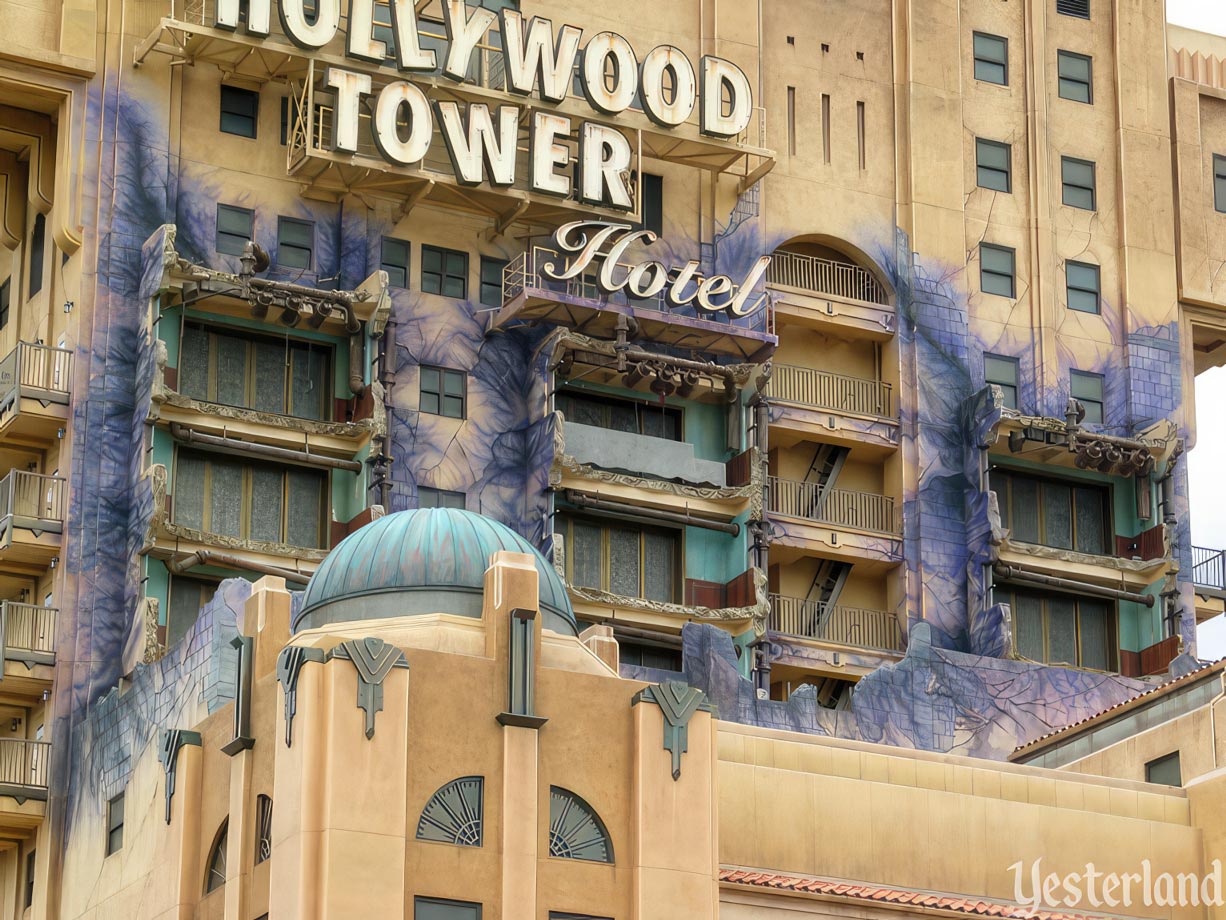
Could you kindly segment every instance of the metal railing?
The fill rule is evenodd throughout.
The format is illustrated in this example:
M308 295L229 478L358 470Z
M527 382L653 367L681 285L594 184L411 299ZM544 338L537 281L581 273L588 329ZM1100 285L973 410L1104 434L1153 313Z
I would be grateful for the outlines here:
M0 482L0 518L21 518L34 521L63 522L67 484L64 478L17 470L11 470Z
M772 261L767 272L767 282L821 294L883 305L889 305L888 295L882 283L868 270L857 265L784 250L776 250L772 255Z
M596 282L596 274L602 262L590 273L563 281L557 281L545 276L541 270L543 266L555 266L559 271L568 265L574 256L560 253L549 246L530 244L524 251L509 262L503 269L503 304L510 302L527 288L550 291L575 298L628 305L636 308L665 311L664 293L660 292L651 298L628 297L623 290L610 295L601 290ZM627 271L636 263L616 263ZM713 319L721 314L709 314L706 318Z
M840 489L825 489L818 483L792 480L771 476L769 480L770 510L775 513L825 523L882 533L893 534L898 532L893 498L873 493Z
M48 783L50 752L51 743L16 738L1 738L0 743L0 787L20 787L46 790ZM30 798L42 798L31 794Z
M781 634L822 640L871 649L890 651L902 651L904 647L901 627L896 616L891 613L872 609L826 605L796 597L772 594L770 598L771 609L768 619L768 629Z
M1226 592L1226 550L1192 546L1193 563L1192 568L1192 580L1195 586L1206 588L1219 592Z
M821 408L887 418L894 418L892 387L889 383L809 368L775 363L768 389L768 396L773 399Z
M24 342L20 342L0 363L0 410L7 410L20 396L22 389L38 391L52 401L67 404L69 395L72 352L66 349Z
M15 652L19 658L26 658L20 653L54 653L56 619L59 611L55 608L47 607L13 601L2 601L0 605L0 644L6 656Z

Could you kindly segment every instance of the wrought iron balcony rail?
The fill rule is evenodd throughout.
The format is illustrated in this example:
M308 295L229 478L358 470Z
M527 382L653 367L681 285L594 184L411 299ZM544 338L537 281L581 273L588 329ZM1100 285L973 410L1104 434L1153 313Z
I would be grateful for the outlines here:
M32 529L31 524L38 522L49 522L62 523L64 519L67 483L64 478L13 469L0 482L0 520L13 519L20 522L16 525Z
M1192 546L1193 563L1192 568L1192 581L1197 588L1206 588L1212 591L1226 593L1226 550Z
M863 608L827 605L799 598L776 594L771 594L770 599L771 609L767 624L770 630L784 635L822 640L869 649L898 652L904 648L902 631L896 616L889 612Z
M775 363L769 385L768 396L773 399L820 408L886 418L894 418L892 386L884 382L809 368Z
M894 498L873 493L839 489L823 489L822 484L770 477L770 510L775 513L819 522L888 534L898 534Z
M67 404L69 397L72 354L71 350L24 342L20 342L0 363L0 412L9 410L22 395L41 399L48 403Z
M48 742L11 738L0 739L0 794L12 796L20 800L29 799L46 800L51 746Z
M503 269L503 304L508 303L527 289L549 291L573 298L621 304L643 309L665 311L663 292L649 298L628 297L623 290L610 295L601 290L596 283L596 273L603 263L598 261L593 272L563 281L552 280L541 271L543 266L554 265L559 269L569 265L573 256L561 253L549 246L531 243L525 250L509 262ZM617 263L621 270L619 276L634 267L634 263Z
M772 253L772 260L767 273L768 284L780 285L820 294L883 305L888 305L888 295L883 285L871 272L859 266L810 255L780 250Z

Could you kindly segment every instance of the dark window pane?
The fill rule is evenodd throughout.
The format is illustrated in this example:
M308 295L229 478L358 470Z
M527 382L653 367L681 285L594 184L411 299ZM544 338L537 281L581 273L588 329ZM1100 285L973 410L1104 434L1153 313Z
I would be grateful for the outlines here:
M1104 493L1099 488L1076 488L1075 496L1076 508L1076 549L1081 552L1096 554L1103 554L1107 552L1107 544L1105 522Z
M217 231L215 245L218 252L233 255L241 255L245 244L252 239L254 216L253 212L247 209L219 204L217 210Z
M467 297L467 285L468 257L465 253L428 246L422 246L422 275L421 286L423 291L461 299Z
M257 133L258 111L258 93L248 90L223 85L220 89L220 131L254 139Z
M1110 634L1108 619L1110 612L1110 605L1102 600L1083 599L1078 601L1078 616L1080 631L1081 666L1101 670L1108 670L1110 666L1109 638Z
M173 498L174 522L196 530L204 530L205 484L205 461L197 456L180 452L176 459Z
M209 334L201 328L194 326L185 326L180 349L178 368L178 384L179 392L192 398L209 401L208 384L209 358Z
M1089 210L1095 210L1095 166L1090 162L1064 157L1062 163L1063 203L1069 206Z
M281 217L278 221L278 248L276 261L279 266L300 269L310 269L312 264L314 226L313 222Z
M1098 313L1100 309L1100 271L1099 266L1070 261L1066 263L1066 275L1068 302L1068 308L1084 312Z
M1042 541L1047 545L1070 550L1073 546L1073 524L1072 489L1063 483L1047 482L1042 485L1044 508L1045 539Z
M1003 247L980 244L981 268L981 288L983 292L1011 298L1014 297L1014 251Z
M1177 751L1146 763L1146 782L1177 787L1182 785L1180 755Z
M1041 543L1039 520L1039 485L1035 480L1018 477L1011 480L1011 488L1010 524L1013 538L1020 541L1031 543Z
M317 547L321 546L321 511L325 476L317 471L292 468L287 473L288 503L286 542L292 546Z
M276 543L281 542L282 532L283 473L276 467L256 466L251 471L252 482L249 539L257 541Z
M565 549L571 556L571 581L575 586L603 589L602 575L602 549L601 530L598 526L576 521L571 528L571 546Z
M208 525L208 531L220 535L238 537L242 536L243 468L239 462L214 458L209 460L210 476L209 499L210 519Z
M1005 38L976 32L973 37L974 67L974 75L976 80L1003 85L1007 85L1007 52L1008 44Z
M644 577L643 596L648 599L673 603L676 599L675 575L676 569L676 540L671 534L649 531L644 534Z
M480 272L480 302L485 306L498 307L502 305L502 281L503 271L508 261L482 257Z
M1226 212L1226 158L1216 154L1213 158L1214 172L1214 195L1215 209L1220 212Z
M43 283L46 241L45 237L46 223L45 216L39 212L35 217L30 239L29 270L29 297L33 297L41 291Z
M609 589L612 593L624 596L635 597L641 596L641 536L640 531L616 528L609 531L609 557L610 561L609 580Z
M414 920L481 920L481 905L476 903L450 901L417 897L414 901Z
M1045 656L1044 649L1042 602L1040 598L1033 595L1019 593L1014 596L1013 613L1016 623L1016 632L1018 644L1017 652L1022 656L1037 661L1043 661Z
M219 334L214 337L216 355L215 388L216 402L233 406L245 406L247 402L246 396L247 344L243 339Z
M387 238L383 238L381 245L381 269L388 273L390 285L394 287L407 288L409 283L410 245L409 241Z
M663 178L657 175L642 173L641 204L642 227L659 235L663 233Z
M1047 600L1048 640L1048 661L1054 663L1077 664L1075 601L1070 598L1052 594Z
M295 343L291 348L291 414L301 418L324 419L326 404L325 398L329 390L329 365L327 354L318 347Z
M166 637L168 646L176 644L196 622L202 606L215 591L216 585L207 581L176 575L171 578L169 588L169 601L166 619Z
M1011 192L1011 151L1009 145L977 138L976 143L977 173L977 184L981 187L1004 192Z
M466 507L466 497L464 493L437 489L426 487L418 487L419 507L424 508L446 508L462 510Z
M286 410L285 399L285 346L269 341L259 341L254 344L254 356L255 362L254 377L255 391L252 407L259 411L277 414L284 414Z
M1059 96L1069 100L1088 104L1092 103L1092 63L1090 57L1059 50L1058 58Z

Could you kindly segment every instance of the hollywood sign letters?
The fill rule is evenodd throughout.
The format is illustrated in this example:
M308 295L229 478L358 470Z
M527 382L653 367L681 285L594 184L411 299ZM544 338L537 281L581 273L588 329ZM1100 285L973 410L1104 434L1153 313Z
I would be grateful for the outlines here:
M762 294L752 303L747 303L749 295L764 275L772 258L761 255L738 286L726 275L698 276L699 261L693 260L671 270L661 262L647 260L628 266L622 260L628 247L639 241L650 244L658 238L654 232L636 229L630 225L601 221L576 221L560 226L554 235L554 242L560 252L571 254L569 260L543 263L540 270L546 278L562 281L583 277L596 260L603 262L595 277L596 286L608 296L624 289L628 297L649 299L660 295L667 306L677 308L692 304L701 312L722 312L732 317L748 316L757 311L766 300Z
M681 49L666 44L652 49L640 61L627 39L608 30L592 36L581 49L583 30L567 24L555 33L552 21L534 16L527 24L517 10L500 11L506 90L521 97L536 95L543 103L561 104L575 80L597 115L616 116L638 101L645 115L662 128L674 128L686 122L698 106L700 132L714 138L733 138L748 127L754 102L748 78L736 64L714 56L702 56L698 73ZM323 79L335 96L332 149L357 153L363 97L375 96L370 128L378 153L391 164L417 168L428 153L437 121L458 184L510 187L516 179L518 128L525 114L520 106L430 99L423 87L407 79L393 80L374 92L371 74L329 65ZM583 203L630 211L635 204L626 178L634 153L625 134L610 125L584 120L577 127L570 116L534 107L528 114L528 189L555 198L576 197ZM464 0L442 0L446 50L423 47L414 0L390 0L390 41L376 37L375 0L350 0L344 53L356 61L382 65L390 55L399 74L438 74L462 83L470 72L470 62L498 17L486 8L469 8ZM308 19L304 0L275 0L282 30L288 39L306 51L321 50L341 32L341 0L314 0L315 16ZM216 0L216 28L261 37L269 36L272 0ZM572 154L565 140L577 135L574 175L567 171Z

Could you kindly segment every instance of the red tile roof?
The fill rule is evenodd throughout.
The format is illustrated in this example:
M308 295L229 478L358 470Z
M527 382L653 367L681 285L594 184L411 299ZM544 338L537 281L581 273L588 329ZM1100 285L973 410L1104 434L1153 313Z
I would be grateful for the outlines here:
M1102 915L1098 915L1039 910L1033 913L1025 906L970 896L942 894L806 876L779 874L734 867L721 867L718 881L743 886L824 895L831 895L856 900L881 902L976 915L1027 920L1106 920Z

